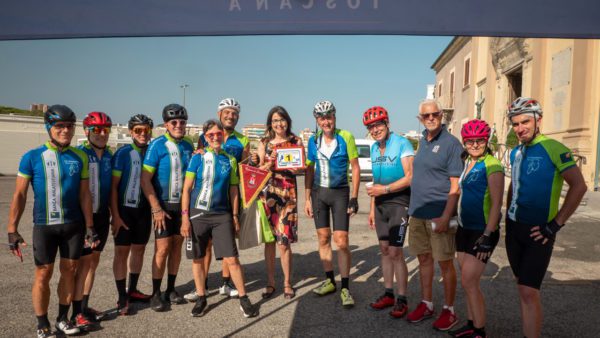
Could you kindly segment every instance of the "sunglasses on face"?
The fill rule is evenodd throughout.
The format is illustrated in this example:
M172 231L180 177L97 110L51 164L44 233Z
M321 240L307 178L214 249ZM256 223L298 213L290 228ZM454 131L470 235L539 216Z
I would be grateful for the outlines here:
M436 118L440 117L442 113L443 112L437 111L438 112L426 113L420 113L417 117L423 120L426 120L432 118L430 117Z
M187 124L187 121L183 120L172 120L168 122L171 126L176 127L177 125L184 126Z
M149 134L151 133L151 129L148 127L136 127L132 129L132 133L138 135L145 133L145 134Z
M369 124L367 127L368 131L372 131L372 130L383 126L386 124L383 122L377 122L375 123Z
M464 143L465 145L470 146L474 145L476 143L479 145L483 145L487 143L487 140L485 139L468 139L464 141Z
M111 130L111 127L106 127L94 126L90 126L92 127L86 127L88 128L86 129L94 134L98 135L102 133L107 134L109 134Z
M218 131L218 132L205 133L205 138L212 139L219 139L223 137L223 133L222 131Z
M74 124L72 123L57 123L52 126L60 130L64 129L68 129L70 130L74 128Z

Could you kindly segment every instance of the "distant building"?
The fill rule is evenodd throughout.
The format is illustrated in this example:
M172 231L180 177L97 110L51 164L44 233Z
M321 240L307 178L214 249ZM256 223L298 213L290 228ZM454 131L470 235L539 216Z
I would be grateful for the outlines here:
M314 130L312 130L309 128L305 128L300 132L298 136L300 137L305 147L308 145L308 141L313 134L314 136Z
M435 85L433 84L428 84L427 87L426 99L434 99L435 95L434 96L435 89Z
M34 104L30 104L30 108L29 110L33 112L34 111L40 111L45 113L48 109L48 105L47 104L43 104L33 103Z
M265 136L266 126L265 124L248 124L242 128L242 134L250 139L250 141L258 141Z
M403 134L403 136L407 138L420 139L422 136L422 134L417 131L413 130L411 130L406 133Z

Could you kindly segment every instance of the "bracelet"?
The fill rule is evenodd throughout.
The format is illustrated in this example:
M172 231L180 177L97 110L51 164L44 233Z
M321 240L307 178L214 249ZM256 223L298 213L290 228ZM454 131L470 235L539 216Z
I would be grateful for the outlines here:
M152 209L151 212L153 214L155 214L163 211L163 209L161 208L157 209Z
M182 210L181 213L182 217L184 215L189 215L189 209L185 210Z
M238 214L234 214L231 216L235 217L239 217L239 215Z

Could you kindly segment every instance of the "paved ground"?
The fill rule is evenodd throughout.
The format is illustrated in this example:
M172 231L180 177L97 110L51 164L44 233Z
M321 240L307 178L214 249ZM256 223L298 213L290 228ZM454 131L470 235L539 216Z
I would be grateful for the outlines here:
M238 336L403 336L408 337L447 336L431 329L432 319L416 325L400 320L393 320L385 312L375 313L367 309L367 304L382 292L381 275L378 249L375 234L367 228L368 198L361 192L359 214L352 219L350 236L353 256L351 289L356 301L356 308L349 310L341 309L339 294L316 298L309 292L322 279L323 275L316 250L316 237L312 221L301 215L299 230L299 242L293 245L294 281L298 296L290 301L283 299L281 275L278 271L277 296L266 302L260 302L260 316L253 319L243 319L237 300L224 298L215 293L220 280L220 267L213 263L209 279L211 290L209 299L210 311L202 318L190 318L191 304L173 306L171 311L159 315L144 305L134 305L135 315L115 318L102 323L103 330L89 334L95 336ZM600 334L597 319L600 309L600 233L597 228L600 217L600 193L588 193L588 206L582 207L559 236L551 265L542 290L545 313L543 335L551 337L594 337ZM30 293L34 267L31 246L24 250L25 261L20 263L6 251L0 255L2 274L0 278L0 293L3 299L0 303L0 337L32 337L36 323L31 306ZM482 284L488 308L488 333L495 337L520 336L520 318L517 295L502 240L486 269ZM90 303L94 308L107 309L115 306L116 294L112 272L113 243L110 239L101 261ZM265 283L265 272L261 246L240 252L246 275L251 301L258 302ZM15 177L1 177L0 182L0 223L5 227ZM408 297L411 310L419 301L417 261L406 252L410 275ZM180 293L185 293L193 287L189 260L181 264L177 287ZM150 242L140 283L140 289L148 293L151 289L150 264L153 246ZM19 230L26 240L31 240L31 212L33 195L30 191L27 207ZM58 270L50 285L52 293L49 316L53 324L57 312L56 291ZM434 299L438 312L441 306L442 288L437 270L434 286ZM466 312L464 294L459 286L456 309L463 319ZM0 243L6 243L6 233L0 230Z

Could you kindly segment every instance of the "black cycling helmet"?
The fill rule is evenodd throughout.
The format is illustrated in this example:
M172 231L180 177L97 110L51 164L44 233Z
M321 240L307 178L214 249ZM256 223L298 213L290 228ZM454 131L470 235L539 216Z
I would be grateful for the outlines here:
M153 129L153 120L147 116L143 114L136 114L129 119L128 124L128 129L133 129L134 126L141 125L149 125L151 129L152 127Z
M178 104L170 104L166 106L165 106L162 113L162 117L164 122L167 122L171 120L178 119L188 120L188 116L187 111L184 107Z
M51 105L48 109L44 114L44 121L47 131L57 122L69 122L76 123L76 116L74 112L68 107L64 105Z

